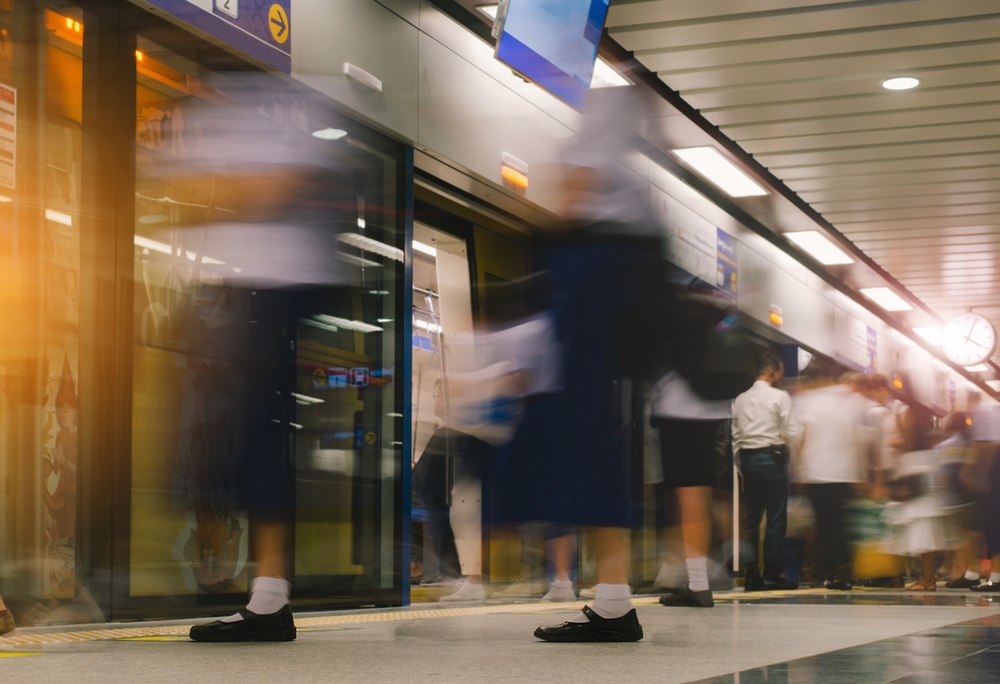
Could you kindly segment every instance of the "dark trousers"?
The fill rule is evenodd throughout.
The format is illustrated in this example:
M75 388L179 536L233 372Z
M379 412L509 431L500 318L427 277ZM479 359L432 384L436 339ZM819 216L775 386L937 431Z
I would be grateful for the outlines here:
M764 577L771 580L779 578L783 567L782 561L787 522L788 480L787 467L784 460L770 453L757 450L743 450L740 455L743 478L743 494L744 512L741 527L741 534L751 548L748 564L756 565L759 542L759 530L762 517L766 512L764 546Z
M806 485L807 494L813 507L816 521L816 538L820 549L818 560L818 578L851 581L851 557L847 539L846 518L846 504L852 495L853 487L851 483L819 483Z
M439 574L454 578L461 577L461 574L453 532L451 527L449 510L426 510L426 523L437 560L437 572L428 572L425 568L425 576Z

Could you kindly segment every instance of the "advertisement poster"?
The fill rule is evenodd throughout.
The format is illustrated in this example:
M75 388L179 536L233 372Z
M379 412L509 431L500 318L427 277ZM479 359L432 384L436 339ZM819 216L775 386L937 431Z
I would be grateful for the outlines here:
M878 370L878 335L876 330L868 326L867 329L867 345L866 366L865 370L869 373L876 373Z
M655 213L658 221L664 229L667 243L667 260L709 284L717 283L718 245L717 228L684 205L657 188L653 188L653 201Z
M7 189L14 189L16 176L16 139L17 135L16 124L16 89L0 83L0 188Z
M738 293L738 277L737 240L721 229L717 229L717 271L716 284L720 291L729 298L735 300Z
M835 320L837 340L836 358L856 371L870 374L878 371L878 361L877 354L878 342L877 331L838 307Z
M42 450L42 495L44 510L42 541L44 570L42 580L44 593L51 598L73 598L75 590L75 562L77 533L78 407L78 347L75 336L67 335L62 344L49 346L46 354L47 378L44 396L44 419L40 442Z

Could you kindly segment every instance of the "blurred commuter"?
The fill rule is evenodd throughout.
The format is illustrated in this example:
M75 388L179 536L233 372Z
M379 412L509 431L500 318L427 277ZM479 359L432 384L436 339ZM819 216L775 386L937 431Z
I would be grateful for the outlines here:
M742 497L745 513L741 526L741 536L748 544L751 554L743 566L746 592L766 589L794 589L798 586L782 577L784 545L787 523L789 441L797 436L799 428L793 415L791 397L778 387L784 372L782 361L772 354L766 354L759 363L757 380L752 388L735 399L733 406L732 428L733 446L742 476ZM764 571L761 577L757 556L760 522L766 511L764 547Z
M578 139L563 156L562 223L552 228L535 256L536 269L550 273L560 298L551 311L561 352L564 385L558 392L529 396L518 434L492 468L495 522L506 524L541 521L589 527L598 581L594 603L568 622L535 630L537 639L562 642L637 641L644 635L631 602L628 555L628 528L633 524L627 412L632 396L629 380L649 371L654 345L646 348L651 327L649 303L662 288L662 237L653 220L641 182L625 167L642 102L634 88L591 91Z
M991 574L987 579L969 589L975 592L1000 593L1000 459L997 454L1000 449L1000 408L982 406L980 395L970 396L969 409L972 457L960 476L967 489L980 496L980 521L986 548L986 556L991 560Z
M196 184L211 188L212 202L186 226L178 226L153 235L168 243L198 244L197 260L206 253L225 266L219 284L192 279L186 296L194 304L180 325L189 373L193 376L180 430L187 460L179 463L178 492L207 523L215 523L219 509L248 509L253 577L247 607L221 620L192 627L190 637L198 641L292 641L297 636L289 603L290 585L287 581L294 509L293 441L295 349L300 319L330 311L336 297L331 288L346 282L338 261L338 234L356 223L355 196L324 148L306 133L290 130L262 115L262 103L281 96L249 74L225 77L226 109L196 102L184 113L190 132L187 154L157 167L164 184ZM219 559L194 558L198 567L213 568ZM233 529L230 551L242 530ZM224 526L239 526L231 516Z
M892 531L887 550L898 555L919 557L921 562L921 579L905 587L910 591L936 591L936 580L934 563L936 552L946 549L951 538L948 513L944 508L944 471L941 451L931 449L933 424L931 412L910 396L903 409L896 412L900 441L894 444L899 452L892 471L894 477L890 482L890 497L895 499L886 506L884 516Z
M793 480L803 484L814 511L816 523L816 540L819 547L817 569L827 588L838 590L852 590L852 561L847 534L846 504L854 494L856 488L866 481L865 458L872 438L864 420L865 400L845 383L835 381L835 369L830 365L814 362L817 367L812 373L815 388L801 394L795 406L803 428L802 442L793 467Z
M684 377L675 371L666 375L659 384L653 403L653 424L658 431L665 485L675 503L684 552L684 560L687 573L687 586L681 587L661 598L661 604L669 606L712 607L714 603L709 581L709 553L712 537L712 494L715 483L719 431L727 426L732 402L728 400L704 400L696 394Z
M944 586L950 589L970 589L981 585L980 566L983 555L983 534L985 527L986 496L970 488L964 480L968 470L975 467L976 453L972 439L972 422L971 413L955 413L948 417L953 424L948 424L945 428L953 428L956 433L942 444L942 448L947 447L946 467L948 472L949 505L955 510L960 539L955 552L951 576ZM970 410L977 408L976 402L971 402Z
M0 637L12 634L15 630L15 622L11 613L4 603L2 595L0 597Z

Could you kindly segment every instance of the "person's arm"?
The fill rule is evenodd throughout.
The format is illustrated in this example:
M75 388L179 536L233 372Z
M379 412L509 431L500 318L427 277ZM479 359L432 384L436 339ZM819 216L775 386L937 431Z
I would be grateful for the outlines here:
M779 432L790 450L795 440L801 432L801 427L792 409L792 403L790 395L786 392L782 391L778 406L778 410Z

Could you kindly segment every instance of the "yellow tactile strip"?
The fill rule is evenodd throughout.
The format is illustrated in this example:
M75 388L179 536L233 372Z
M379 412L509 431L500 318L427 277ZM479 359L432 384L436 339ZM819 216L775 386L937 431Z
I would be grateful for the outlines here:
M558 612L583 609L586 602L551 603L545 602L524 603L492 605L458 606L445 608L403 609L390 611L313 617L297 617L296 622L297 627L304 628L347 624L374 623L493 614L528 614ZM182 625L97 629L9 636L0 640L0 650L12 647L38 646L52 644L131 639L135 640L151 637L187 636L191 625ZM821 588L799 590L792 592L759 592L751 596L760 598L809 593L824 593L828 591ZM716 593L715 600L752 598L739 591L731 593ZM658 605L658 596L634 598L634 603L639 606Z
M304 628L333 625L384 622L491 614L512 614L578 610L585 606L583 602L567 603L532 603L440 608L417 610L404 609L393 611L329 616L305 617L295 618L296 626ZM110 640L133 639L147 637L187 635L191 625L175 625L170 626L127 628L113 628L9 636L0 640L0 647L18 647ZM643 603L642 598L636 603Z

